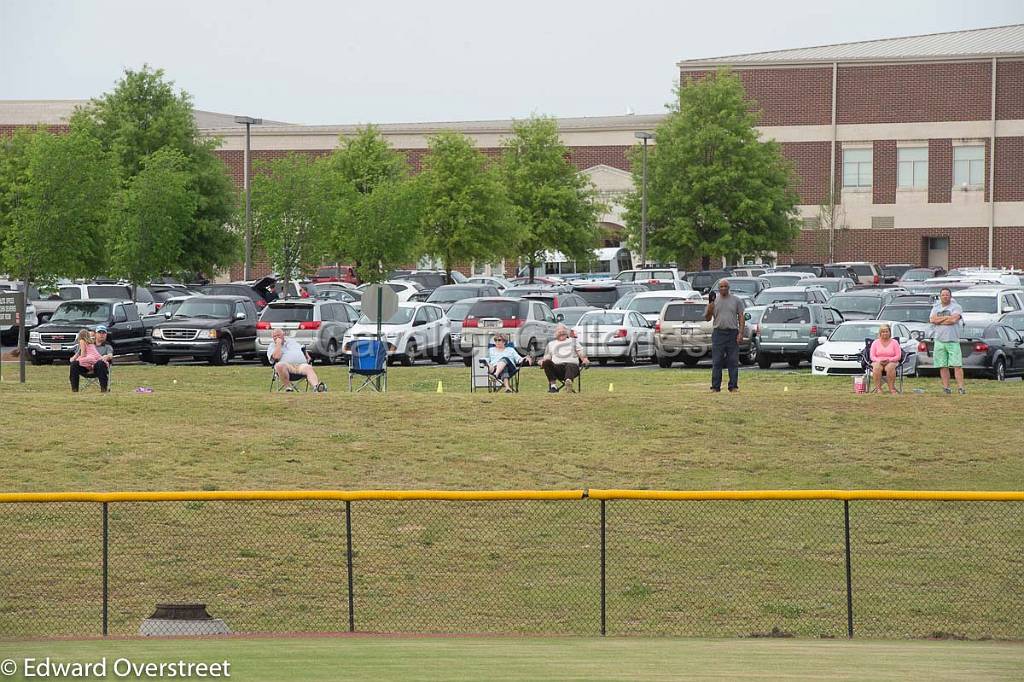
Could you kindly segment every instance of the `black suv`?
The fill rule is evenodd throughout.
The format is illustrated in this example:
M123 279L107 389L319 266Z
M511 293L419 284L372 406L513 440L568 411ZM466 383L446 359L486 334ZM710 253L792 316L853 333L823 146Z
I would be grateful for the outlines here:
M226 365L234 355L256 357L256 325L258 316L253 300L246 296L196 296L185 300L170 319L152 328L151 347L151 357L156 364L166 364L172 357L191 356L197 359L204 359L215 365Z
M27 348L32 365L52 364L54 360L68 361L76 350L76 337L81 328L94 329L101 324L108 328L108 342L113 346L114 356L148 352L149 342L135 304L130 301L107 299L85 299L61 302L47 323L39 326L30 331Z

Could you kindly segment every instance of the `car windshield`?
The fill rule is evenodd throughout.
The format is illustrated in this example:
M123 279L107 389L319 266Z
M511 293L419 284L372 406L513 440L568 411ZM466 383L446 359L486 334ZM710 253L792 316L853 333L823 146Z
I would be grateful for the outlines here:
M874 271L870 265L864 264L852 264L846 267L850 268L859 276L866 276L875 275Z
M706 308L704 305L688 304L683 304L679 305L671 304L665 308L664 321L680 321L689 322L704 321Z
M762 324L804 324L810 322L810 310L805 307L775 307L766 311L762 319Z
M826 289L830 293L837 293L840 289L842 282L839 278L828 278L824 279L814 280L813 285Z
M997 299L993 296L970 296L961 294L955 297L955 302L961 306L964 313L997 313Z
M265 309L260 318L261 321L268 322L291 322L312 321L314 316L314 309L312 305L292 304L272 304Z
M623 314L619 313L595 312L584 314L578 322L578 326L591 325L621 325L623 322Z
M474 302L464 301L460 301L451 306L446 313L447 318L452 321L463 321Z
M100 298L113 299L130 299L131 295L130 288L122 285L89 285L87 288L87 294L89 298L100 299Z
M642 314L658 314L667 302L678 299L674 297L651 297L647 298L635 298L626 308L637 311Z
M906 322L929 323L931 306L885 306L881 311L879 315L879 319L893 321Z
M450 303L480 295L477 287L467 287L445 286L434 290L427 299L428 302L437 303Z
M807 296L803 290L797 291L779 291L775 289L766 289L756 296L754 300L755 305L765 305L778 302L798 301L802 302L807 300Z
M394 315L382 322L382 325L399 325L408 324L412 319L416 309L409 307L399 307ZM375 324L364 314L359 318L358 323L365 325Z
M761 276L769 281L772 287L776 287L789 286L807 278L801 275L781 273L769 273Z
M182 300L168 300L161 308L158 314L162 314L165 316L173 316L181 306L184 301Z
M730 292L738 294L745 294L751 296L757 295L758 289L758 283L754 280L748 280L733 279L728 280L730 285ZM717 282L714 288L717 290Z
M231 317L232 310L234 306L234 302L196 298L192 298L185 301L177 311L173 317L184 317L207 318L225 319Z
M620 297L620 290L615 287L584 287L575 288L574 292L583 298L588 305L607 308L612 306Z
M923 281L932 278L934 275L934 271L930 270L923 270L911 269L903 273L901 277L901 281Z
M578 323L581 317L588 311L584 310L559 309L559 313L561 316L561 322L568 326L572 326Z
M844 324L837 328L829 338L830 341L841 342L862 342L867 338L877 338L880 324L870 324L854 325Z
M83 302L68 302L60 305L50 319L50 323L65 322L96 323L109 321L110 316L111 304Z
M830 305L836 309L843 313L852 312L858 313L877 314L881 307L881 299L877 297L855 296L844 296L840 295L830 299Z
M713 283L719 279L722 273L707 273L699 272L694 274L690 282L693 288L697 290L700 290L711 287Z

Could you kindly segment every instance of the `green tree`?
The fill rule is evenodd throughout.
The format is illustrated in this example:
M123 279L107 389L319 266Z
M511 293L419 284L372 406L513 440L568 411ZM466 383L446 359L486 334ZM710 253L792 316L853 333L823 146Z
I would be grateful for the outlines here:
M11 137L0 139L0 267L4 262L3 254L6 237L13 228L13 217L19 190L28 180L29 150L35 131L29 128L17 128Z
M183 236L194 219L198 203L197 193L191 185L187 159L177 150L165 146L144 160L140 170L115 197L110 220L110 236L112 273L126 278L133 283L133 297L135 286L167 272L176 272L187 269L182 266Z
M324 160L314 160L307 155L291 153L282 158L256 165L259 171L253 179L252 197L254 232L276 272L283 278L286 293L290 281L297 277L306 266L318 264L330 247L329 226L332 216L332 204L328 191L328 180Z
M792 170L775 141L760 141L755 127L760 113L751 110L739 77L722 70L696 82L690 80L677 91L677 101L655 132L657 144L649 149L648 170L648 241L651 254L658 260L673 261L681 265L699 257L703 268L708 268L711 257L785 250L799 232ZM626 198L627 220L634 242L638 241L641 218L641 172L638 145L633 158L634 191Z
M189 174L189 185L198 197L193 219L183 232L181 266L185 271L210 273L228 266L239 258L241 240L231 225L237 193L224 164L214 153L220 141L215 139L201 139L194 119L191 97L184 91L175 91L173 82L165 79L163 70L144 67L139 71L127 70L112 92L103 94L75 112L70 121L71 129L92 136L118 160L125 183L142 171L146 159L162 148L177 150L187 161L184 170Z
M544 261L544 251L556 249L576 261L593 260L593 249L598 245L600 234L598 219L603 207L598 201L593 184L568 161L568 150L559 139L556 120L546 117L533 117L513 124L513 136L502 142L503 152L500 168L503 182L515 211L515 217L522 229L518 249L528 264L532 283L537 266Z
M74 131L65 135L55 135L38 130L27 138L21 138L13 148L21 157L7 159L6 166L20 170L14 173L15 181L4 193L10 206L5 218L8 228L4 234L3 263L8 272L46 279L61 277L90 277L104 273L107 266L106 229L111 199L118 187L119 179L116 161L94 138Z
M443 132L429 139L429 153L424 157L423 172L416 178L422 192L423 207L421 219L424 253L441 259L448 277L455 261L488 260L513 255L521 238L521 231L514 221L512 208L497 171L465 135L454 132Z

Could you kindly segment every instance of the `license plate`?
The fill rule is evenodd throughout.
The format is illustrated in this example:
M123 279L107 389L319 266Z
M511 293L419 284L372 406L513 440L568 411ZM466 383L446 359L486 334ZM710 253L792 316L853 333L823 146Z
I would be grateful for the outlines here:
M54 351L60 351L61 349L61 345L59 344L52 344L49 346L49 350Z
M776 338L780 338L795 339L798 335L796 331L776 331L774 335Z
M480 323L481 327L489 328L493 328L500 327L501 325L500 321L484 321Z

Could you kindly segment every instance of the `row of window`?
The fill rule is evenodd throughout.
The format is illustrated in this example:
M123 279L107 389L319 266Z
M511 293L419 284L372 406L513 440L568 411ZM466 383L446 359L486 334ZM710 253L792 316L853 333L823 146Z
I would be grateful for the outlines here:
M984 184L985 162L985 149L983 145L971 145L953 147L953 183L955 187L983 188ZM928 146L919 147L900 147L897 151L897 187L904 189L925 189L928 185ZM843 188L868 188L872 187L873 165L873 150L869 148L852 148L843 150Z

